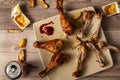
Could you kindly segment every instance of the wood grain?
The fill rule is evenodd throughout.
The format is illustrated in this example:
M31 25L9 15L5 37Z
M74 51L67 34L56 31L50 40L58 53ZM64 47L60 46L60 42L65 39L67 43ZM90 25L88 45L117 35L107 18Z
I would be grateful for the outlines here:
M33 8L29 9L27 6L28 0L0 0L0 62L0 80L8 80L8 79L5 75L4 70L5 66L9 61L13 60L17 60L18 51L19 53L20 49L16 46L18 46L18 43L21 38L27 38L28 40L27 47L26 45L27 55L27 62L35 65L39 68L31 69L30 73L27 77L19 79L22 80L47 80L46 78L44 79L40 79L38 75L39 71L40 71L43 69L41 63L39 55L37 49L36 50L33 46L34 38L32 27L32 24L35 22L51 16L57 15L58 14L56 8L56 0L46 0L50 7L49 9L44 9L38 5ZM119 28L120 22L120 16L119 14L108 18L106 17L105 16L102 22L102 26L107 39L108 43L118 46L120 46L120 26ZM119 80L120 78L120 58L120 53L112 52L111 52L113 59L114 65L113 67L109 69L98 73L85 78L79 80ZM27 17L31 20L31 24L21 33L7 33L7 30L5 29L19 29L11 19L10 16L11 12L11 8L18 3L20 3L22 6L22 10ZM101 6L114 1L120 1L120 0L65 0L64 3L64 8L66 12L69 11L89 6L94 6L100 8Z
M3 57L0 57L0 60L5 62L3 63L4 62L0 62L0 79L2 80L6 80L7 78L4 73L4 68L7 63L12 60L17 60L17 56L19 51L21 50L17 48L19 40L24 37L28 39L28 42L26 47L27 53L27 62L30 63L34 64L35 65L39 67L30 71L32 72L26 77L21 79L22 80L32 80L34 78L35 80L39 80L39 76L38 75L39 71L43 70L42 69L40 58L38 53L37 49L36 49L32 46L34 41L34 39L33 30L25 30L24 32L20 33L7 33L7 31L5 30L0 30L0 55ZM113 67L109 69L93 75L84 79L84 78L80 80L87 80L89 79L93 80L94 79L99 80L100 77L102 79L100 80L105 80L105 79L109 80L111 79L116 80L120 78L120 65L119 61L120 63L120 57L119 59L120 53L117 53L113 52L110 54L112 54L114 65ZM105 31L105 33L107 36L108 42L111 44L113 44L117 46L120 46L120 44L118 44L118 43L120 39L120 37L117 37L120 36L120 31ZM115 34L116 36L114 36Z
M25 29L32 29L32 24L37 21L51 16L56 15L58 14L56 8L56 0L46 0L47 2L50 6L50 8L48 9L44 9L40 6L38 5L34 8L28 8L27 4L28 2L28 0L0 0L0 29L4 30L5 29L18 29L17 25L13 22L11 18L10 19L11 10L15 4L20 3L21 5L22 10L25 15L31 20L31 24ZM99 8L104 5L108 3L115 1L113 0L65 0L64 3L64 8L66 12L69 11L85 7L90 6L99 7ZM114 30L118 29L119 26L117 25L120 25L119 20L120 20L120 16L119 15L117 16L113 16L112 18L106 19L105 20L103 24L103 27L105 27L105 30L111 30L111 29ZM111 24L110 22L113 21L115 22ZM109 28L106 26L110 26L111 28ZM114 26L114 27L111 26L115 25ZM118 1L120 0L115 0Z

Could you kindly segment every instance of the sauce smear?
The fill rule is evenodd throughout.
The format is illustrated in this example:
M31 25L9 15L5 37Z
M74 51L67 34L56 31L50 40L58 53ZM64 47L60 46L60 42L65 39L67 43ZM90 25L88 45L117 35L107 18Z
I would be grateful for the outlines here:
M53 24L55 23L52 21L49 22L41 25L39 29L41 34L43 34L52 35L54 31L54 28L52 26L48 26L48 25Z

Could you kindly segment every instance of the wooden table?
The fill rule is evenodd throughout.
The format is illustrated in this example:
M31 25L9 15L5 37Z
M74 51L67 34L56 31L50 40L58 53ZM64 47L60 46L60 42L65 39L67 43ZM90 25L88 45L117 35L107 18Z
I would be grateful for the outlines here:
M56 0L47 0L47 2L50 6L50 8L48 9L44 9L37 5L36 7L31 9L27 8L27 4L26 4L28 0L0 0L0 80L8 80L8 79L5 75L4 70L5 66L9 61L13 60L17 60L17 56L20 50L20 49L17 48L18 43L21 38L26 38L28 39L27 48L26 46L27 54L27 62L33 64L37 66L38 68L31 69L30 73L27 77L20 79L23 80L47 80L45 79L40 79L38 75L39 71L43 70L42 69L40 58L37 49L36 49L33 47L34 37L33 33L32 24L35 22L54 15L58 14L56 8L55 10L56 3L55 5ZM110 44L113 44L117 46L120 46L120 16L119 14L108 18L104 18L102 24L102 26L103 28L107 39ZM18 2L22 4L22 9L26 16L31 20L31 24L21 33L7 33L6 29L19 29L11 19L10 16L11 12L11 8ZM120 78L120 53L111 52L114 64L114 66L113 67L109 69L90 76L82 79L80 80L119 80ZM81 0L65 0L64 3L64 7L65 11L68 11L85 7L90 6L94 6L100 8L101 6L114 1L120 1L120 0ZM82 1L84 2L81 2Z

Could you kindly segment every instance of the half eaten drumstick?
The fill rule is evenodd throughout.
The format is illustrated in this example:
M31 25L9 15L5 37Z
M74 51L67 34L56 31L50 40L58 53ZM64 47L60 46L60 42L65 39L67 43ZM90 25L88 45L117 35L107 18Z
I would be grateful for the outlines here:
M118 52L120 52L120 48L117 47L109 44L103 41L97 41L96 45L101 49L108 49Z
M82 14L82 22L84 23L83 26L77 34L79 35L79 38L83 38L86 37L87 33L92 26L93 26L92 21L92 19L95 14L95 12L93 11L84 11Z
M77 62L77 66L76 71L74 71L72 75L75 77L80 77L80 76L82 69L84 63L83 63L85 59L87 54L87 50L85 46L84 45L80 45L78 49L79 53L78 51Z
M100 51L96 48L92 42L88 42L87 45L89 48L93 50L96 57L97 57L97 61L101 67L104 67L105 65L105 61L103 57L100 53Z

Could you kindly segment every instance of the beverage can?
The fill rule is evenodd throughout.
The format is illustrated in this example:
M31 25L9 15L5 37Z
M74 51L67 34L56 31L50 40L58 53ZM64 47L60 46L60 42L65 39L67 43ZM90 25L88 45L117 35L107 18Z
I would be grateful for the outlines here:
M12 79L16 79L26 75L27 71L27 64L25 63L21 63L17 61L11 61L6 65L5 70L5 74L6 74L8 78Z

